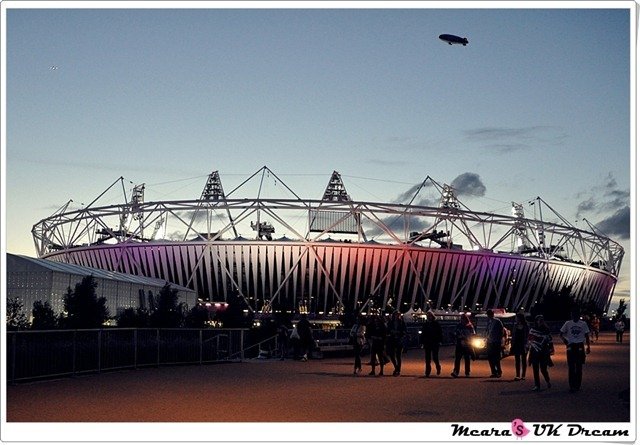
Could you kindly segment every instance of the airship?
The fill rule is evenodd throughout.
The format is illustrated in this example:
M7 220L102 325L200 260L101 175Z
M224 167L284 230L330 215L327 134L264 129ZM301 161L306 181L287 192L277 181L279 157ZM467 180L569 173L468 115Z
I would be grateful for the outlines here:
M450 45L455 44L461 44L465 46L469 43L467 38L460 37L455 35L447 34L441 34L438 38L446 42Z

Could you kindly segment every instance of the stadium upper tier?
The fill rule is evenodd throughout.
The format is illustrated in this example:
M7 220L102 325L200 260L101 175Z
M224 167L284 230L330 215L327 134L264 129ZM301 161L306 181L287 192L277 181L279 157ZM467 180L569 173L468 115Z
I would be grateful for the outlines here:
M570 291L577 299L594 302L600 310L608 308L624 253L621 246L604 235L574 227L538 197L532 204L542 216L543 206L556 221L525 217L522 205L512 203L512 215L471 211L458 200L455 189L426 178L412 197L427 187L440 195L435 206L396 203L352 201L337 171L333 173L321 199L302 199L265 166L231 192L225 195L218 171L209 175L200 199L144 202L144 185L136 186L121 204L95 205L101 196L82 209L70 211L68 203L51 216L36 223L32 231L39 256L53 260L162 279L194 289L201 298L215 300L242 299L251 312L271 311L273 307L327 314L362 309L371 304L390 306L404 311L412 307L484 309L488 307L529 308L549 292ZM260 198L264 176L279 183L289 196L284 198ZM234 198L233 193L250 180L261 181L256 198Z

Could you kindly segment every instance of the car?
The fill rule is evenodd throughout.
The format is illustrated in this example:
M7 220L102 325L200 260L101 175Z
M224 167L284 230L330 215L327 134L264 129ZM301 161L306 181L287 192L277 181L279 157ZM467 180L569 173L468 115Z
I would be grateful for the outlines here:
M485 333L488 321L486 314L479 314L475 316L476 322L476 333L472 336L470 341L472 349L476 358L487 358L487 341ZM510 326L514 323L516 314L503 311L494 310L494 317L500 319L504 325L503 336L501 344L501 356L505 357L510 354L511 340L511 334L508 326Z

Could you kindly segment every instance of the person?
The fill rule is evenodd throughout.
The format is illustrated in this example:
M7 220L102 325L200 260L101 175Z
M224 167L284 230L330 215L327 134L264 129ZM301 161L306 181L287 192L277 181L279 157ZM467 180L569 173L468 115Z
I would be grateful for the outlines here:
M366 330L366 323L364 317L358 317L358 318L352 327L350 333L351 341L353 345L354 357L355 358L354 365L354 370L353 374L356 375L362 371L361 356L362 349L365 344L366 340L365 336Z
M396 310L392 314L391 319L388 324L388 341L387 346L391 361L394 367L393 376L399 376L401 371L403 346L403 342L407 332L407 328L401 313Z
M623 335L625 327L625 323L622 317L619 317L614 326L615 327L616 335L616 342L621 343L622 343L623 339Z
M593 341L597 341L599 337L600 324L600 320L598 316L594 314L591 318L590 320L591 340Z
M527 344L529 332L529 328L524 313L518 313L516 316L516 320L511 332L511 348L510 353L515 357L515 373L516 375L514 379L516 381L525 379L527 366Z
M368 375L375 375L376 362L379 363L380 369L378 376L384 376L385 354L385 342L387 334L387 327L383 315L379 315L373 315L369 324L367 327L366 331L369 336L371 344L371 371Z
M280 356L280 360L284 361L288 351L289 345L289 329L291 325L290 321L282 316L278 324L277 333L278 355Z
M490 377L495 378L500 378L502 375L501 364L502 344L504 333L504 327L502 323L499 319L495 318L493 310L489 309L486 312L488 319L486 330L487 352L488 359L491 373Z
M575 392L580 390L582 379L582 366L586 359L586 355L590 353L589 328L584 320L580 320L580 314L578 308L572 309L572 319L565 322L560 331L560 336L567 348L567 360L569 380L570 391Z
M455 345L455 353L454 368L451 374L452 377L457 378L459 374L461 360L464 356L465 366L465 375L467 378L470 374L470 363L472 351L471 349L470 340L471 336L475 334L475 330L471 321L467 315L463 313L461 315L459 323L456 325L454 333L456 342Z
M314 342L313 335L310 322L308 320L306 314L302 314L298 323L296 326L298 335L299 335L301 349L303 353L301 360L306 361L311 357L314 347Z
M426 320L421 329L420 338L420 342L424 348L425 356L425 376L430 377L432 369L431 363L433 359L435 366L437 375L440 375L441 371L441 366L439 360L439 349L442 338L442 329L433 312L429 310L426 315Z
M550 330L544 320L542 314L535 317L534 325L529 330L528 336L529 356L528 361L533 370L534 382L533 391L540 391L540 375L541 373L549 389L551 385L548 369L550 363L550 357L552 341Z

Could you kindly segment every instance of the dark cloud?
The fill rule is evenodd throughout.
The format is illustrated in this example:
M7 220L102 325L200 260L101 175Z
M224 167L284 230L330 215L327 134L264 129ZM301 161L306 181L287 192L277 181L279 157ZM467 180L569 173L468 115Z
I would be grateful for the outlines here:
M577 216L578 214L578 216L585 212L591 211L595 209L596 205L595 201L593 197L590 197L590 198L586 200L581 202L578 206Z
M630 192L627 190L611 190L605 194L605 198L608 200L603 203L603 209L606 210L617 209L623 206L628 205L630 196Z
M422 206L434 206L439 201L422 195L424 191L425 192L429 189L433 187L433 184L429 181L417 184L412 186L407 190L403 192L395 198L392 202L399 203L408 204L409 202L413 205ZM411 200L415 195L416 198L411 202ZM419 189L420 191L417 196L416 193Z
M618 236L623 239L630 239L630 206L626 206L618 211L610 217L604 219L595 225L595 226L609 236Z
M523 138L530 139L538 130L550 128L543 126L532 126L530 127L515 128L493 127L489 127L467 130L463 132L469 139L480 140L498 140L514 138Z
M577 196L588 196L577 205L576 218L580 218L586 213L590 212L598 214L601 214L619 210L629 206L630 198L630 191L619 188L616 180L611 173L605 178L604 183L594 185L588 193L581 193Z
M469 172L467 172L458 176L452 181L451 185L456 191L459 196L485 196L486 188L478 174Z
M535 149L541 146L558 146L563 145L567 137L559 127L549 126L530 126L526 127L484 127L462 131L467 140L481 143L483 148L503 153L507 153L518 151Z
M419 231L423 230L428 226L422 218L408 214L406 217L395 215L380 219L385 226L386 226L393 232L403 234L405 227L405 221L407 225L408 232ZM363 224L372 228L365 230L366 235L370 237L374 237L382 235L386 235L386 233L383 229L376 225L370 220Z

